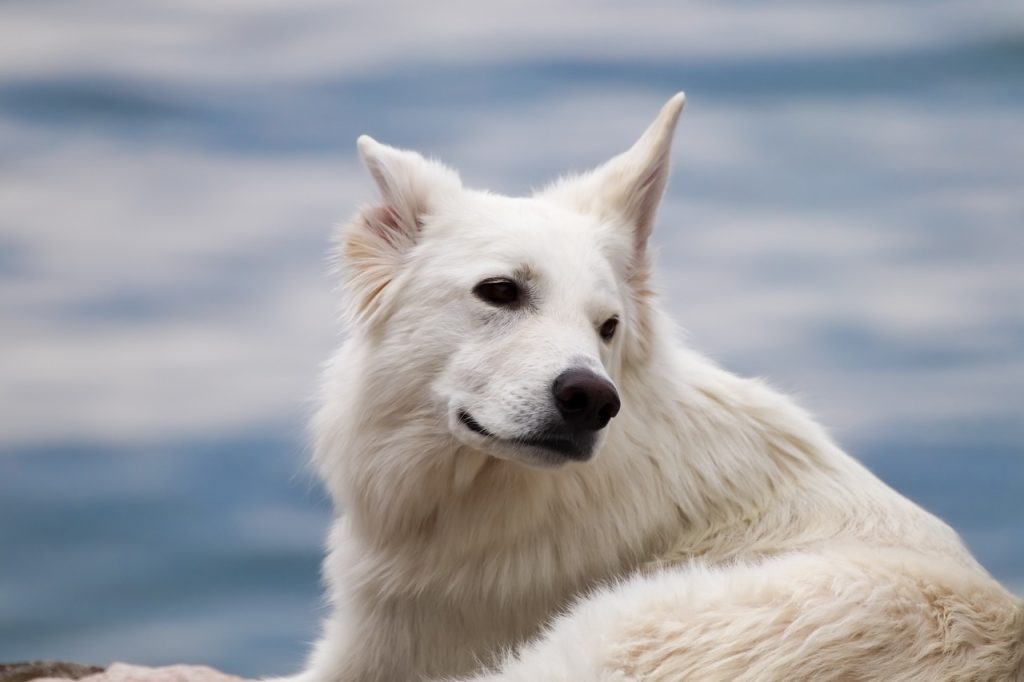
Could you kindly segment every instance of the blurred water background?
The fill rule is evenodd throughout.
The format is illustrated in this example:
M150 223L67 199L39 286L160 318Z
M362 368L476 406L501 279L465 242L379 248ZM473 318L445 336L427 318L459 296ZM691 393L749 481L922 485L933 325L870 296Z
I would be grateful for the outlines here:
M810 1L391 3L159 0L42 1L0 3L0 661L44 657L84 661L203 662L249 676L296 670L320 619L318 564L330 510L306 469L304 425L318 370L339 333L325 258L332 227L372 194L353 152L358 133L437 155L460 169L467 184L513 193L541 185L558 172L594 165L629 145L669 95L684 88L689 96L675 148L676 168L655 238L667 302L694 344L737 371L766 376L815 411L845 445L892 485L954 524L990 571L1020 593L1024 585L1024 4L1007 0L823 3Z

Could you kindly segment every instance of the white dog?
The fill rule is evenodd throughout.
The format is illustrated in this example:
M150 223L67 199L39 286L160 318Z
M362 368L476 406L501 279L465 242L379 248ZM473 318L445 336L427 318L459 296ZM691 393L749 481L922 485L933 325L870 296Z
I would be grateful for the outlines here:
M634 147L593 171L564 179L526 199L464 189L456 172L420 156L361 137L357 146L382 196L345 226L339 243L352 331L328 369L321 408L315 420L316 464L339 509L324 570L333 610L301 682L395 682L457 676L525 682L611 680L1024 680L1024 606L974 561L951 529L889 488L837 447L808 414L760 382L736 377L679 344L651 289L647 243L667 178L672 134L684 100L673 96Z

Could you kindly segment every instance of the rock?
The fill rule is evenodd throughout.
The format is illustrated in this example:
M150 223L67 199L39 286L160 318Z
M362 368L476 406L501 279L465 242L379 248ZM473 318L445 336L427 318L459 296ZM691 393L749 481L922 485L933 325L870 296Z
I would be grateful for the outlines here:
M0 682L26 682L40 678L58 678L66 680L74 680L105 671L102 667L63 662L49 661L33 661L5 664L0 664Z
M226 674L205 666L179 665L153 668L123 663L114 663L105 669L100 667L58 662L31 662L0 665L0 682L67 682L71 680L79 680L83 682L243 682L243 678Z

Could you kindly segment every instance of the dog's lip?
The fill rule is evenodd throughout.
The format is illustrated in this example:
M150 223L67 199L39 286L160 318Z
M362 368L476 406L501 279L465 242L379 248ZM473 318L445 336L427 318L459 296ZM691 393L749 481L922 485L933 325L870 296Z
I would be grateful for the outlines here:
M496 436L487 430L481 425L466 411L462 410L458 415L459 421L472 431L487 437L496 438Z
M548 436L519 437L511 439L502 438L490 432L477 421L465 410L460 410L458 414L458 420L470 430L482 436L516 446L528 446L556 452L571 459L582 460L588 459L591 453L589 448L583 449L571 439Z

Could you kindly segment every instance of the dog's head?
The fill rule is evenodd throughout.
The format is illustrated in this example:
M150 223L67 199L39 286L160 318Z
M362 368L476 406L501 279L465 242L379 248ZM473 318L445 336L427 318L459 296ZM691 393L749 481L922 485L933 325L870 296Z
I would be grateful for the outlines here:
M495 457L549 465L589 459L603 440L605 428L621 408L616 378L628 353L637 351L647 276L646 245L668 174L671 139L684 100L681 93L668 102L634 147L587 174L565 178L528 198L511 198L464 188L455 172L415 153L385 146L364 135L358 142L359 153L381 192L381 202L363 209L342 231L341 257L353 326L366 338L375 373L421 399L415 408L420 418L434 418L460 442Z

